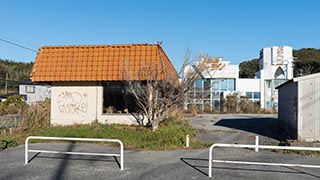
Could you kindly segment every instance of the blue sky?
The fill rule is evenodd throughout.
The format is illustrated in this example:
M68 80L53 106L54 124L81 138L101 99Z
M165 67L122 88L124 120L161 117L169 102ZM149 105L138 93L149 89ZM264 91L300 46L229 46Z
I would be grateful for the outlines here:
M0 18L0 39L5 39L36 50L40 47L46 45L72 45L95 44L148 43L154 43L158 40L163 41L163 47L176 68L179 69L183 60L185 49L190 49L194 57L202 52L214 56L221 56L235 64L258 57L261 48L274 45L288 45L296 49L307 47L320 48L320 1L314 0L191 0L163 0L159 1L151 0L55 0L48 1L38 0L27 1L18 0L0 0L1 13ZM29 62L35 59L36 53L0 41L0 58Z

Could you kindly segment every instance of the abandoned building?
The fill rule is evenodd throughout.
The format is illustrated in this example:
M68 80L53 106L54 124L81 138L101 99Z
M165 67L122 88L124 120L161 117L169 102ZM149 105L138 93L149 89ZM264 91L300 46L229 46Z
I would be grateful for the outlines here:
M177 76L177 73L169 59L160 44L119 44L117 45L94 45L86 46L82 45L76 46L46 46L39 48L30 76L33 82L46 83L51 85L51 124L55 125L82 124L89 123L96 120L102 123L110 123L133 124L137 122L137 118L135 115L138 109L134 98L128 92L125 86L125 81L144 81L146 77L141 75L141 71L146 67L150 66L157 67L156 71L161 70L163 74Z

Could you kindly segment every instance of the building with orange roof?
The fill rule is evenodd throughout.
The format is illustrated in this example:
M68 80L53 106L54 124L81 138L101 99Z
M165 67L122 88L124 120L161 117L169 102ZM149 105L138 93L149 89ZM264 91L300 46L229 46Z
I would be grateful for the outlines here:
M51 124L56 125L64 125L78 123L89 123L95 120L104 123L118 123L131 124L138 121L131 113L135 112L138 110L133 97L128 92L125 87L125 81L144 81L150 78L150 72L155 72L161 75L154 80L169 79L176 81L178 77L175 69L160 44L117 44L114 45L64 46L44 46L39 49L30 76L33 82L46 83L51 84Z

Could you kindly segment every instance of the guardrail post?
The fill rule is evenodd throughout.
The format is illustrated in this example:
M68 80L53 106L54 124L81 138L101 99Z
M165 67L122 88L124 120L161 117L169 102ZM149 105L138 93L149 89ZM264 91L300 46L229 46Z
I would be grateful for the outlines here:
M209 161L208 168L209 166L208 171L209 178L210 177L212 177L212 151L214 147L214 145L212 145L209 150Z
M120 146L120 167L121 165L120 170L123 170L124 164L123 149L123 144L120 140L119 142Z
M256 149L255 147L255 152L258 152L259 150L259 136L255 136L255 143Z
M29 138L28 137L25 141L25 164L28 164L28 142Z
M186 147L189 147L189 135L186 135Z

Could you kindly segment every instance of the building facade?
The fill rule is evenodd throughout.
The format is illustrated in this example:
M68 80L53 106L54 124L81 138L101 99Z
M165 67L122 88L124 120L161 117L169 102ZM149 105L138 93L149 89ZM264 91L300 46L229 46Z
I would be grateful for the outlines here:
M275 88L285 82L293 78L293 52L292 47L286 46L273 46L264 48L260 51L260 71L256 72L256 76L260 81L260 93L261 95L260 100L260 104L261 108L270 109L278 109L278 92Z
M188 68L192 68L201 73L201 78L195 81L193 90L190 91L186 103L187 107L196 106L200 109L204 111L223 111L224 104L228 95L234 93L239 93L240 96L247 96L251 100L255 102L259 103L260 99L259 86L259 79L243 79L239 78L239 65L233 65L228 61L223 61L222 57L217 58L202 58L200 61L196 62L194 66Z
M239 78L239 65L231 65L229 61L223 61L223 57L213 58L203 58L197 62L195 64L192 68L200 72L201 78L196 81L193 89L188 96L187 106L195 105L200 107L202 110L221 111L221 107L228 94L237 93L241 96L245 96L251 101L259 103L261 108L268 109L273 109L277 110L278 104L278 92L276 87L293 78L293 60L292 47L286 46L273 46L264 48L260 52L260 68L255 78Z
M45 101L45 99L50 99L51 97L51 86L46 84L33 83L33 82L28 81L24 81L19 84L19 95L20 95L24 96L26 103L30 105L35 103Z

